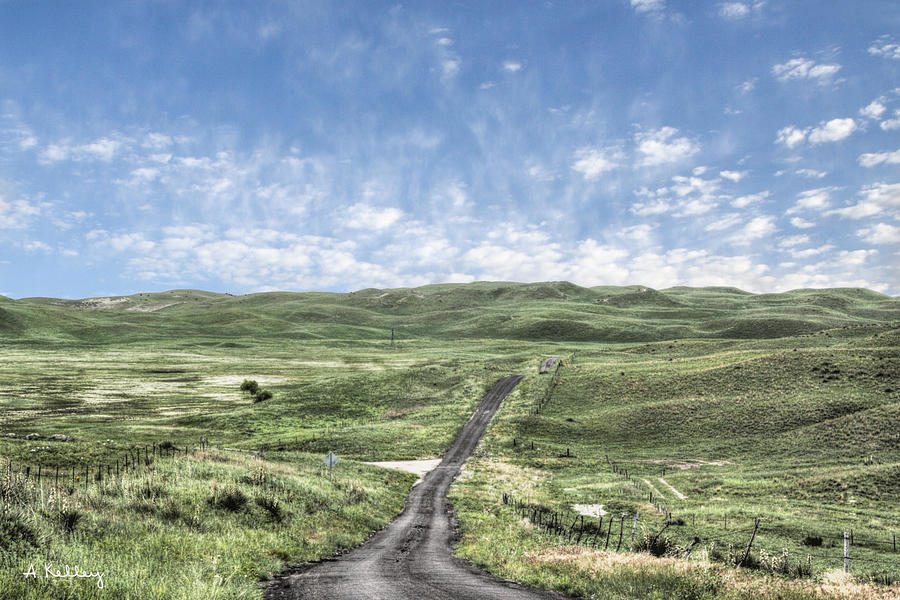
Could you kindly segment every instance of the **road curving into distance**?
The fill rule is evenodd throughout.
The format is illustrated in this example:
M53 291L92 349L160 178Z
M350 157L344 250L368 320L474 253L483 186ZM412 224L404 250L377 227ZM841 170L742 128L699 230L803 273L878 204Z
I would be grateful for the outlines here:
M476 411L444 455L440 464L412 489L403 512L367 542L349 553L329 561L299 565L282 574L268 587L264 596L265 600L491 600L515 600L562 599L566 597L553 592L540 591L493 577L454 557L451 546L450 508L447 498L449 488L465 461L470 457L503 400L522 379L521 375L512 375L499 379L484 397Z

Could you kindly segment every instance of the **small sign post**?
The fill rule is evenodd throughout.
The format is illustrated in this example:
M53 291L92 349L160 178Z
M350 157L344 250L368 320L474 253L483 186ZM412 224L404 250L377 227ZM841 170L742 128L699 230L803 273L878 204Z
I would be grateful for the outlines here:
M328 466L329 470L329 477L333 476L332 475L332 470L334 466L338 463L340 459L332 452L330 452L323 458L323 462Z

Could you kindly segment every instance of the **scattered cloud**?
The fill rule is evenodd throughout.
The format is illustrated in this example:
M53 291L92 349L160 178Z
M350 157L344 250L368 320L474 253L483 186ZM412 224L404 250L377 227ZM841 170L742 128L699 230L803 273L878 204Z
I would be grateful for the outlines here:
M746 171L722 171L718 174L724 178L734 182L739 182L746 177L747 173Z
M859 114L863 117L870 119L879 119L886 109L885 105L883 103L885 98L880 98L873 101L864 108L860 109Z
M777 132L776 143L784 145L789 148L793 148L806 141L809 130L802 130L793 126L789 126L781 129Z
M790 219L790 223L796 228L801 229L808 229L816 226L816 223L799 217L794 217Z
M890 36L885 35L874 41L868 49L869 54L896 60L900 60L900 44L894 42Z
M808 243L810 240L809 236L804 234L795 235L784 238L779 242L779 247L784 248L794 247L795 246Z
M707 231L719 231L732 228L742 222L742 216L738 213L729 213L722 216L716 220L708 224L703 228Z
M345 209L343 224L347 227L375 231L381 231L389 227L402 218L404 213L399 209L392 207L377 207L364 203L357 203Z
M661 12L665 7L665 0L630 0L631 7L638 13L654 13Z
M656 166L671 163L680 162L698 153L701 149L697 143L686 137L676 137L680 131L673 127L666 126L656 130L638 133L635 138L637 150L643 157L639 162L639 166Z
M858 161L861 166L868 168L883 164L900 164L900 149L894 152L872 153L866 153L859 156Z
M794 80L809 80L821 83L829 81L842 67L838 64L822 64L806 58L798 57L772 67L772 73L775 78L784 82Z
M814 179L819 179L823 178L829 174L824 171L820 171L807 168L803 169L799 169L794 172L797 175L805 178Z
M837 118L821 124L810 132L809 137L810 143L815 144L840 141L847 137L857 130L857 125L853 118Z
M882 121L880 124L881 129L886 131L890 131L900 129L900 110L895 110L893 118Z
M859 193L861 200L854 204L838 209L831 210L826 214L835 215L847 218L858 219L879 215L886 211L890 211L900 220L900 183L894 184L877 183L872 185L865 186Z
M837 188L831 187L825 187L805 191L798 194L796 202L791 208L787 210L787 214L793 214L802 211L823 211L830 207L830 197L833 192L837 191Z
M731 244L739 246L749 245L758 240L769 236L778 230L775 225L775 217L767 215L754 218L746 224L743 228L728 239Z
M802 129L792 126L784 127L777 132L776 142L792 149L808 140L813 145L824 143L841 141L849 136L859 128L854 118L837 118L821 122L817 127Z
M588 180L595 179L604 173L620 166L620 161L624 159L624 155L620 148L616 147L610 147L601 149L595 148L588 147L577 150L575 154L575 161L572 165L572 169L582 174Z
M750 7L746 4L742 2L724 2L719 5L719 15L727 19L734 20L742 19L750 14Z
M737 198L731 201L731 205L736 208L744 208L750 205L762 202L770 196L770 192L767 190L759 193L744 195Z
M857 235L870 243L879 245L886 244L895 244L900 243L900 227L895 226L885 223L878 223L870 227L861 229L857 231Z
M503 62L503 69L508 72L514 73L517 72L523 68L522 63L517 61L508 60Z

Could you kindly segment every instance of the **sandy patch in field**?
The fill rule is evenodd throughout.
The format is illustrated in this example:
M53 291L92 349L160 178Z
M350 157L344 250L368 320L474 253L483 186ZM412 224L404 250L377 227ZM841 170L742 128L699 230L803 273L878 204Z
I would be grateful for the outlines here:
M665 498L665 497L650 481L646 479L642 479L643 482L649 487L652 492L661 498Z
M126 309L127 311L144 312L154 312L168 307L178 305L182 302L173 302L165 304L153 306L136 306L130 307Z
M256 380L262 388L266 384L274 384L283 383L290 380L286 377L270 375L223 375L221 376L211 376L203 378L202 383L204 384L218 386L233 386L238 387L245 379Z
M686 496L684 495L676 489L663 478L659 478L660 482L667 487L681 500L685 500Z
M90 298L82 300L79 305L80 308L103 308L129 301L127 297L116 298L106 297L100 297L96 298Z
M417 460L399 461L388 461L366 462L366 464L403 471L415 474L419 476L419 482L429 472L439 465L442 459L436 459Z
M696 468L700 468L706 466L721 466L734 464L733 462L726 460L719 460L711 461L700 458L694 458L692 459L686 459L681 462L671 462L670 460L662 459L658 459L646 461L655 464L665 465L670 468L682 470L686 470ZM643 461L634 461L637 462L645 462Z
M600 517L609 513L603 509L603 505L596 504L588 505L577 504L572 507L574 511L585 516Z

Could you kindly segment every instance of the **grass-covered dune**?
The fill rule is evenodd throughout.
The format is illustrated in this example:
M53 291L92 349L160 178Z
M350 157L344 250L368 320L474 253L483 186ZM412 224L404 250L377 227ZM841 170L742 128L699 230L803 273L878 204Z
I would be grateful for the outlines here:
M865 289L796 290L778 294L751 294L731 287L654 289L640 286L583 288L567 282L533 283L481 282L468 284L439 284L410 289L364 290L348 293L264 293L236 296L192 290L177 290L128 296L66 300L42 298L4 299L0 305L0 338L12 341L79 341L95 343L143 341L189 335L215 338L241 336L258 338L325 339L384 339L393 328L397 336L439 339L498 338L502 339L601 342L657 341L679 337L708 338L770 338L802 334L838 327L900 321L900 300Z

